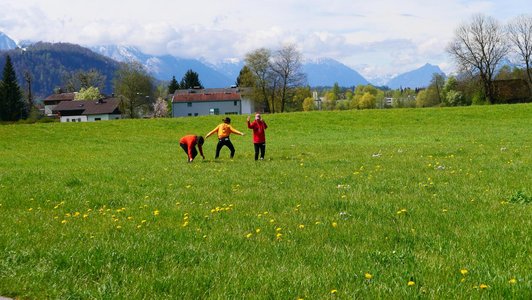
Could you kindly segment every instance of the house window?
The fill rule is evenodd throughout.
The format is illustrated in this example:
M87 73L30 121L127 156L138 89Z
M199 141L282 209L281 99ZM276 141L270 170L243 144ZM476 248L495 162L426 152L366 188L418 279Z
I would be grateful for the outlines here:
M194 113L194 116L198 116L198 113Z
M101 118L95 118L95 121L101 121Z
M234 101L234 106L237 106L238 105L238 101Z
M70 119L68 118L66 118L66 122L70 122Z
M209 114L212 115L219 115L220 111L219 113L219 108L212 108L209 110Z
M192 107L192 102L188 102L187 105L187 107Z
M188 116L192 116L192 113L188 113Z

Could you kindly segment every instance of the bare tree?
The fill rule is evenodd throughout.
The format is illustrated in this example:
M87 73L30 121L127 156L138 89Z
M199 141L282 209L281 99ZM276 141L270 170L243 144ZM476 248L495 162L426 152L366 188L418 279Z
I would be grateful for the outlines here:
M496 68L509 51L509 46L505 39L504 30L494 18L481 15L474 15L470 23L465 23L461 25L456 29L454 38L451 42L447 49L448 53L453 56L461 70L469 72L474 75L478 75L482 84L486 98L491 104L495 100L493 82Z
M509 39L514 46L514 50L519 57L520 62L525 65L529 88L532 94L532 24L532 15L522 15L513 19L508 25L508 35Z
M306 82L306 77L302 70L302 56L294 44L289 44L277 51L272 61L271 66L272 70L278 75L279 79L280 109L281 112L284 112L285 105L290 94L296 87L303 86Z

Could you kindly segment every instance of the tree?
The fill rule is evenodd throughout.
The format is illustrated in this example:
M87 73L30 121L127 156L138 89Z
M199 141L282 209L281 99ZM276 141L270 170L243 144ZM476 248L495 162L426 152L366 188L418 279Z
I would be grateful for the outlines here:
M99 88L90 86L92 87L85 88L81 88L79 92L75 94L74 100L98 100L102 98L102 96L100 93Z
M183 89L189 89L198 88L203 89L203 87L199 79L199 77L198 73L194 72L193 70L189 69L184 75L180 83L180 88Z
M303 111L311 111L316 109L315 101L312 97L308 97L303 100L303 105L302 103L303 109Z
M289 44L280 49L273 58L273 61L271 65L273 72L277 74L279 79L280 111L284 112L286 104L294 88L301 86L306 82L306 76L302 71L302 55L296 48L294 44Z
M270 82L271 77L270 74L270 62L271 54L270 50L265 48L261 48L249 53L245 55L245 65L253 75L254 82L253 83L253 87L254 91L253 94L256 102L261 103L265 110L268 109L269 112L274 112L274 107L270 107L268 99L270 94L269 89L271 85Z
M303 107L303 103L306 98L311 98L312 94L309 86L305 86L307 87L297 87L295 90L291 101L287 103L286 111L300 111Z
M461 25L456 29L454 38L451 42L447 49L449 53L456 61L460 69L479 76L485 96L490 103L495 102L493 83L496 68L508 52L509 48L502 28L494 18L481 15L475 15L470 23L465 23Z
M508 25L508 33L509 39L514 47L513 51L517 53L522 64L524 64L530 91L532 97L532 16L528 15L521 15L512 20Z
M180 89L180 86L175 77L176 76L172 76L172 80L171 80L169 85L168 86L168 94L174 94L176 90Z
M443 99L443 89L445 82L445 76L441 74L437 73L433 73L431 81L429 85L429 89L433 89L435 90L435 94L437 98L437 103L441 103L443 102L442 97Z
M106 76L101 74L98 70L93 69L86 71L81 70L74 72L70 73L65 79L65 90L68 92L77 92L83 89L87 89L91 87L99 88L97 90L102 90L105 88Z
M22 93L18 84L15 71L11 59L9 55L7 55L2 75L2 79L0 82L0 121L16 121L25 118L27 115L27 107L23 100Z
M117 72L114 81L114 89L116 94L120 96L121 102L120 106L123 114L128 117L135 118L139 116L144 112L152 108L150 105L153 91L154 89L153 80L147 73L141 64L137 62L129 62L131 63L122 64L121 68Z
M166 101L162 98L160 97L159 96L157 100L153 105L154 117L156 118L160 118L167 117L168 115L168 105Z

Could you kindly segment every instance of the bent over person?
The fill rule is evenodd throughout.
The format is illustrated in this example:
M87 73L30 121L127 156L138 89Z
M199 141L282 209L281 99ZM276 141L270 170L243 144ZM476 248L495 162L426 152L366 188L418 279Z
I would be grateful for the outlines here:
M231 120L228 116L222 120L223 122L207 134L205 138L207 138L211 135L217 132L218 136L218 145L217 143L215 158L219 158L220 151L223 146L227 146L231 152L230 154L230 158L234 158L235 151L234 147L229 137L231 133L239 134L239 135L243 136L243 133L235 129L230 125Z
M199 152L203 158L204 159L206 158L205 157L203 153L202 146L204 142L204 138L201 136L191 135L187 135L183 137L182 137L179 142L182 149L184 150L188 157L188 162L192 162L197 155L199 149ZM196 149L196 144L198 149L197 151Z
M255 153L255 160L258 160L260 150L260 159L262 160L264 159L266 146L265 131L268 127L266 123L262 119L261 115L258 112L255 116L255 120L250 124L250 116L247 117L247 124L248 128L253 130L253 141Z

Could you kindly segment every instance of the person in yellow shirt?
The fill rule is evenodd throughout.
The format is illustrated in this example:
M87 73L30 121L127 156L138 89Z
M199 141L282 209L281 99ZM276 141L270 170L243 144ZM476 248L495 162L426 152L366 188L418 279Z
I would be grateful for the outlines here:
M219 158L220 151L223 146L227 146L231 152L230 154L230 158L234 158L235 151L234 147L229 137L231 133L234 133L243 136L245 134L237 130L230 125L231 120L228 116L221 121L224 121L206 135L205 138L207 138L217 132L218 136L218 143L216 149L215 159Z

